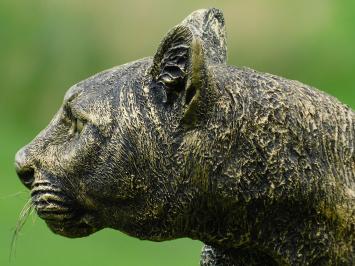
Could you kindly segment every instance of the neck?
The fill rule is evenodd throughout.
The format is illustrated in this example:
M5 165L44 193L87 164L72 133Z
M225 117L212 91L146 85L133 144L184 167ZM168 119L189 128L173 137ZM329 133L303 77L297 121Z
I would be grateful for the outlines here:
M237 261L245 262L249 257L255 260L259 258L263 261L268 258L280 265L302 265L320 258L331 257L334 252L334 231L329 229L329 221L318 216L312 208L303 203L294 204L290 202L274 203L270 200L252 200L248 202L244 200L227 201L221 195L210 195L203 197L198 206L194 206L194 212L190 214L189 229L186 235L193 239L198 239L213 247L222 249L234 254L233 258Z

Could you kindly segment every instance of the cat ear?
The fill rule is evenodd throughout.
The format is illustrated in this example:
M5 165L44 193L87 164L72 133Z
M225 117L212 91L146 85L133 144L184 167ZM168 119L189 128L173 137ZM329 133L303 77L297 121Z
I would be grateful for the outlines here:
M172 29L163 40L153 60L152 66L150 70L150 90L161 95L161 101L167 105L171 105L175 104L179 105L182 112L181 120L185 126L194 126L198 120L203 118L199 114L205 113L206 104L212 94L209 81L208 67L202 42L198 37L194 37L190 29L182 24Z
M209 9L203 9L195 11L187 17L177 26L170 31L162 41L154 58L152 67L150 73L156 85L160 85L164 87L165 91L165 98L163 101L169 102L180 92L184 89L187 81L187 76L193 74L192 72L189 73L193 66L191 63L191 56L193 53L192 41L200 42L201 52L200 69L207 69L206 65L225 64L227 59L226 54L227 49L226 44L225 22L222 11L214 8ZM194 69L197 70L195 65Z
M223 14L221 10L214 8L209 9L202 9L195 11L183 20L180 25L187 26L191 31L194 37L198 37L202 41L202 45L204 49L206 60L211 64L225 64L227 60L227 52L226 37L225 22Z
M226 63L226 53L224 23L223 15L218 9L209 9L195 11L189 16L179 25L173 28L162 41L153 59L153 64L149 71L150 89L156 92L162 102L171 105L177 102L183 110L183 114L181 120L185 125L190 126L196 125L203 117L211 107L215 93L211 81L208 69L210 65Z
M187 89L192 86L191 82L188 83L189 78L193 75L193 71L202 71L196 68L193 64L192 59L194 52L193 42L195 44L200 41L193 37L191 30L185 26L179 25L172 29L163 40L153 60L153 64L150 73L152 80L151 88L157 87L162 88L165 93L163 102L172 103L182 93ZM205 64L203 61L203 65L199 66L203 69L205 68Z
M198 39L193 39L191 44L190 65L190 70L189 74L187 78L184 99L185 107L182 119L183 125L186 127L193 127L200 123L204 122L209 113L209 110L213 107L213 103L216 96L214 84L211 79L206 65L205 54L203 49L202 42Z

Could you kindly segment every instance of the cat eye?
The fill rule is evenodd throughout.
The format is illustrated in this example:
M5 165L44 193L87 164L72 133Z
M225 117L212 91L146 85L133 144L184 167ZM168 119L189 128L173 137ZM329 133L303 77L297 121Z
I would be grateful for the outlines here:
M84 121L77 118L73 118L72 120L71 129L70 128L71 133L76 134L80 134L82 131L85 125L85 122Z
M76 117L76 115L74 115L72 110L69 104L68 103L64 105L64 111L62 120L66 125L70 127L70 129L69 133L72 135L77 135L81 133L84 128L86 121L82 119Z

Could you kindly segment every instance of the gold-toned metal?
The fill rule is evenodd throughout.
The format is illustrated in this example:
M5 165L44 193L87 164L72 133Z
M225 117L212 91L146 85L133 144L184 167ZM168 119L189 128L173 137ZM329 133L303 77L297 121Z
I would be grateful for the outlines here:
M69 237L83 237L108 226L138 238L160 241L184 237L202 240L206 245L202 252L201 265L354 265L355 219L355 112L330 95L302 83L243 67L226 66L226 43L223 13L216 9L202 9L194 12L168 33L161 43L154 57L146 58L101 72L73 86L66 94L63 105L50 123L33 141L18 152L16 158L17 171L22 181L31 191L33 204L39 216L43 218L54 233Z

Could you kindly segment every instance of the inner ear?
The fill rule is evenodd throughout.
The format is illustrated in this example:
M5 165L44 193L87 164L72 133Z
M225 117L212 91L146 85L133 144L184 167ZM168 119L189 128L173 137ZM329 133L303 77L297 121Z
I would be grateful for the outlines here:
M181 115L180 118L183 126L189 128L196 126L199 123L203 123L208 112L211 108L211 99L214 95L212 86L210 86L208 68L205 58L205 51L201 40L198 36L194 36L190 29L183 25L179 25L171 30L163 40L153 60L153 64L149 72L150 76L150 84L149 88L155 96L157 100L169 105L173 106L179 110Z
M163 40L153 60L153 65L150 72L152 79L152 85L158 89L163 89L164 96L163 102L170 103L174 101L185 88L190 70L191 58L191 45L193 38L191 31L186 26L177 26L171 30Z

